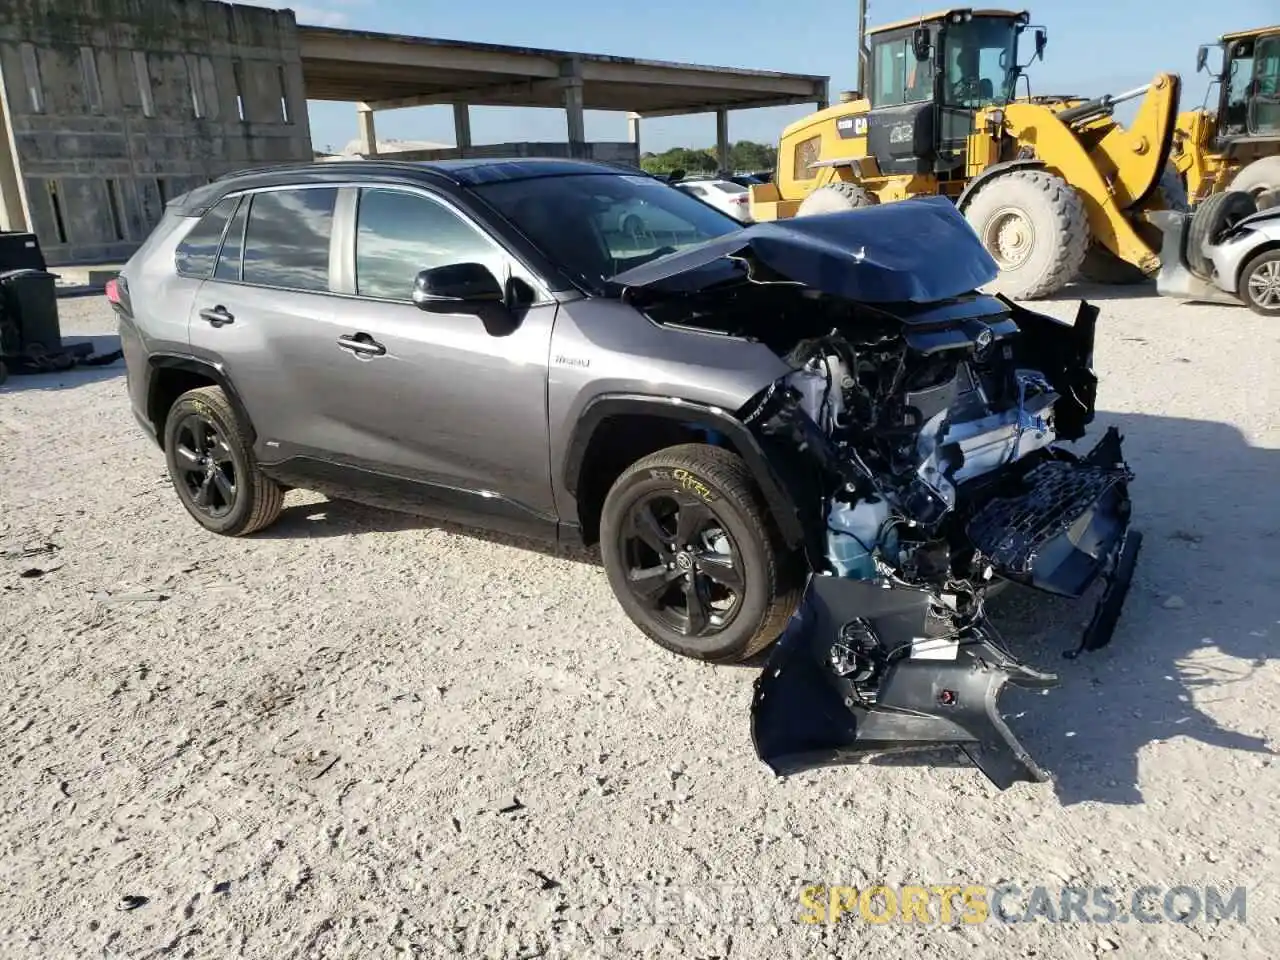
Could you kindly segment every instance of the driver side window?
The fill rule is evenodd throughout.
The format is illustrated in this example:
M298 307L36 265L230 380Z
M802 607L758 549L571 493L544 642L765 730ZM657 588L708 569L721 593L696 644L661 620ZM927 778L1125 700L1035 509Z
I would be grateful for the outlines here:
M505 258L492 242L469 223L444 206L419 194L394 189L369 188L361 190L358 204L355 261L357 294L362 297L406 301L411 300L416 275L423 270L466 262L477 262L486 265L502 283L505 275Z

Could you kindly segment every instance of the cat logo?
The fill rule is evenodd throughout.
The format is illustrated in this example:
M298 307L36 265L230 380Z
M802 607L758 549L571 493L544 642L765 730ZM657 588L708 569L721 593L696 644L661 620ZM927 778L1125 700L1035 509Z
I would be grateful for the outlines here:
M868 128L868 122L865 116L847 117L841 118L836 121L837 130L843 135L862 136L866 135Z

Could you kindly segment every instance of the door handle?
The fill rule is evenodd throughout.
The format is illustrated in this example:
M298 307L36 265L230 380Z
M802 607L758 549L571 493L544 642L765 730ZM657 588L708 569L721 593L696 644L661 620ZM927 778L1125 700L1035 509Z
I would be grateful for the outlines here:
M227 311L225 307L219 305L212 308L203 309L199 311L199 316L208 322L214 327L220 327L234 322L234 316Z
M372 338L369 334L362 332L338 338L337 342L340 348L351 351L357 355L369 357L386 355L386 347Z

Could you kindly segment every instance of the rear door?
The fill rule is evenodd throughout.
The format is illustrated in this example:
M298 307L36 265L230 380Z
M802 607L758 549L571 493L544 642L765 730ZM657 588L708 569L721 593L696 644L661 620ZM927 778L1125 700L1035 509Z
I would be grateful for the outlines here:
M191 351L221 365L247 408L257 434L256 451L260 461L269 464L296 456L327 458L333 453L317 414L307 371L328 347L322 340L335 303L330 292L333 222L339 189L331 186L298 186L269 189L243 195L228 225L214 270L196 295L189 321Z

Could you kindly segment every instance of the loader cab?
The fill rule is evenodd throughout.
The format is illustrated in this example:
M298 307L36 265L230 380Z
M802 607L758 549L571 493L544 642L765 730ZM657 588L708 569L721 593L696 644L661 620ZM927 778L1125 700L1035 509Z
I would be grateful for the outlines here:
M1220 84L1217 132L1218 148L1225 148L1234 142L1250 138L1272 139L1280 138L1280 27L1266 31L1225 36L1220 43L1223 53L1221 70L1216 79ZM1207 64L1208 58L1207 51L1198 61L1198 67Z
M1020 64L1018 54L1020 35L1029 28L1027 12L955 10L870 30L870 109L866 116L867 152L874 156L882 173L892 175L963 176L967 142L977 111L1009 103L1015 96L1015 87L1025 65ZM1034 58L1044 53L1045 33L1037 28Z

